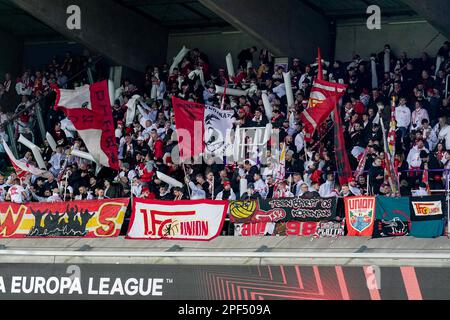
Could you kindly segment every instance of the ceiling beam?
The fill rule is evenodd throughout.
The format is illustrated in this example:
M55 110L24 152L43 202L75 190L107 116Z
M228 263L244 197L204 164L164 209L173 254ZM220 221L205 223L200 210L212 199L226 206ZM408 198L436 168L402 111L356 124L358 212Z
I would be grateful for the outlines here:
M326 16L326 12L320 7L315 4L309 0L299 0L301 3L307 6L323 16Z
M182 3L181 6L187 10L204 19L208 21L212 20L211 19L210 17L204 14L198 10L192 7L187 3Z

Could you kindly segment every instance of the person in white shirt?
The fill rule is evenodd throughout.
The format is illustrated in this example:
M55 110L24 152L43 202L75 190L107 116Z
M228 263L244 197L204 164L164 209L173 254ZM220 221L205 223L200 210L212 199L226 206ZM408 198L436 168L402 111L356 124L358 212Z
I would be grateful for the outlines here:
M190 191L190 199L193 200L201 200L206 199L206 193L203 189L201 183L195 184L191 181L190 180L187 176L185 180L188 185L189 185Z
M255 173L254 176L254 182L255 192L258 192L264 200L267 197L269 189L267 185L261 178L261 174L257 173Z
M361 191L360 188L357 187L357 182L352 178L351 177L348 181L348 185L349 189L352 193L352 194L356 196L360 196L361 195Z
M53 192L51 196L47 198L47 202L52 202L50 203L57 202L61 202L63 201L59 194L59 190L56 188L52 190L54 191Z
M420 157L420 152L424 150L428 153L429 153L428 149L426 149L424 145L424 140L420 139L416 141L416 145L411 149L408 155L406 160L409 165L409 169L420 169L420 167L422 163L422 161Z
M303 150L304 146L304 134L303 132L299 132L296 136L294 142L295 145L297 149L297 153L299 153ZM299 124L295 125L298 126L298 125Z
M442 126L439 132L438 136L438 140L445 140L445 146L447 150L450 150L450 126L445 124L446 125ZM441 123L441 118L439 119L440 123ZM437 127L439 125L438 123ZM436 133L436 130L435 131Z
M19 204L24 203L25 200L26 202L27 196L25 189L20 185L20 180L17 178L13 180L12 185L8 190L8 194L12 202Z
M418 130L422 128L422 120L426 118L429 122L429 117L428 113L426 109L422 108L422 104L420 101L416 101L415 108L415 109L412 114L411 130Z
M426 141L428 145L428 149L430 150L434 150L437 145L438 141L438 138L435 131L433 129L429 124L429 122L427 119L423 119L422 122L422 127L423 137Z
M397 123L397 127L401 134L401 138L403 139L406 134L409 127L410 127L411 121L411 111L406 105L406 99L401 97L399 105L395 110L395 116Z
M323 184L320 186L319 191L320 196L324 198L328 198L331 197L336 196L335 188L335 184L334 175L333 173L327 175L327 181Z
M412 194L414 196L428 196L429 194L426 187L426 184L422 182L419 186L419 190L413 191Z
M132 191L133 196L138 197L140 197L142 193L143 186L141 182L141 181L138 176L134 176L132 180L131 193Z
M236 195L234 191L231 187L231 183L227 180L225 180L223 184L224 185L224 189L216 195L216 200L228 200L233 201L237 199Z

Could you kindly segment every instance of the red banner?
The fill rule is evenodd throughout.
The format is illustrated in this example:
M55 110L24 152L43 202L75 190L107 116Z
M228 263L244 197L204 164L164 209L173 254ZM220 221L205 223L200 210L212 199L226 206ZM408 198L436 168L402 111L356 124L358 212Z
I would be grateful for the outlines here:
M105 200L79 201L50 203L37 203L17 204L4 202L0 204L0 238L54 237L75 237L98 238L116 237L119 236L127 207L130 199L109 199Z
M172 100L175 117L175 122L179 145L180 155L181 161L195 157L204 152L204 122L205 106L201 104L196 103L183 100L173 97Z
M375 216L376 204L376 197L363 197L348 197L344 199L345 205L346 220L348 232L347 236L367 236L371 237L373 233L374 223L376 215Z

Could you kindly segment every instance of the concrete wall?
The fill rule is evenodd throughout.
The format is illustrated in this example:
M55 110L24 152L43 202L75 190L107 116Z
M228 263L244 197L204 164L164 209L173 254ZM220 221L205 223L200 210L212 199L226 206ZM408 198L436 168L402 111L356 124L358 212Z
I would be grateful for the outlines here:
M419 58L422 52L426 52L431 56L435 56L440 47L446 39L442 34L427 22L418 18L414 21L405 21L401 22L393 21L383 21L381 30L368 30L365 23L337 22L336 60L348 61L352 59L353 53L358 53L364 58L369 58L371 53L377 53L382 51L385 44L390 44L395 54L399 55L401 51L407 52L408 56L414 58Z
M267 0L198 0L204 5L235 27L235 28L244 32L262 43L277 56L282 56L297 57L304 60L308 60L317 55L317 47L321 47L324 55L328 55L331 41L329 21L323 16L301 1L295 0L279 0L275 1Z
M168 52L167 61L169 65L172 63L173 59L178 53L183 46L183 45L190 49L198 48L207 54L210 60L211 69L214 73L221 67L226 68L225 57L228 53L231 53L234 59L236 66L238 62L237 57L241 50L252 46L256 46L259 52L263 45L248 35L238 31L236 32L218 32L206 33L184 34L173 34L169 35ZM254 62L256 62L260 54L254 54Z
M76 41L93 50L97 51L110 58L117 63L143 72L146 66L152 61L162 63L166 55L168 33L166 29L138 14L113 1L104 0L10 0L15 4L33 16L69 39ZM66 12L69 5L79 5L81 12L81 30L69 30L66 23L69 16Z
M22 64L23 42L10 34L0 30L0 37L1 41L0 48L0 80L3 80L5 73L10 72L15 78L21 70Z

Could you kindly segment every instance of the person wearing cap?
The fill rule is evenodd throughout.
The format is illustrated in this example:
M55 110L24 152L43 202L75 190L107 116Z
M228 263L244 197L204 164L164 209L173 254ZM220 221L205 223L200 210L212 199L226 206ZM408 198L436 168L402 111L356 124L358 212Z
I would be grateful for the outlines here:
M217 194L216 199L217 200L226 200L233 201L237 199L236 195L234 191L231 187L231 182L227 179L225 179L223 183L223 190Z

